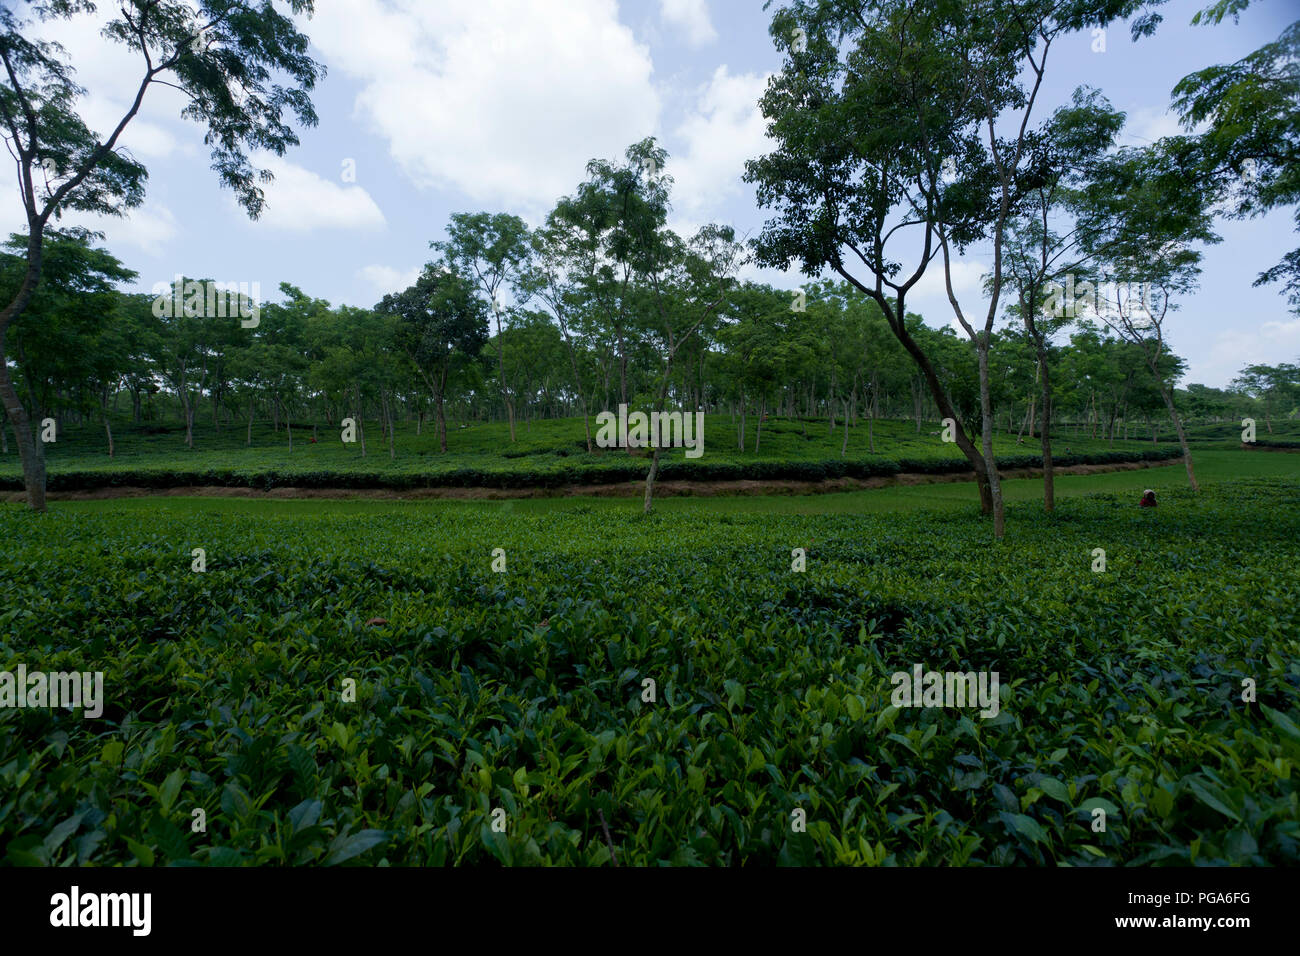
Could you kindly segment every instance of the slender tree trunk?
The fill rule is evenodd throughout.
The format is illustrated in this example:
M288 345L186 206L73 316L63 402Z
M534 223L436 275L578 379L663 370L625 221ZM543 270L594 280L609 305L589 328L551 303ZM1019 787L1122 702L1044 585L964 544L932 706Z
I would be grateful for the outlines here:
M833 369L830 386L828 393L828 409L829 419L828 436L833 437L836 423L835 411L835 396L836 392L835 385L835 375Z
M647 477L643 505L643 512L649 514L652 510L652 504L654 483L656 479L659 463L660 449L657 442L652 452L650 468Z
M584 421L584 427L588 455L593 452L593 441L591 431L589 414L582 388L576 356L567 328L567 324L562 324L562 330L564 334L564 339L569 355L572 374ZM703 373L703 363L701 359L701 376Z
M497 345L500 387L506 408L509 427L510 440L513 444L516 440L514 403L506 382L504 340L499 310L494 307L497 329Z
M977 348L979 365L980 385L982 448L987 470L987 480L992 500L995 538L1001 539L1004 535L1004 508L1002 494L993 451L993 414L988 362L988 343L986 335Z
M740 397L740 420L738 442L738 447L741 452L745 451L746 410L744 389L742 389Z
M652 510L653 490L659 464L660 450L658 436L652 435L654 446L651 458L651 464L647 477L644 499L644 513L649 514ZM654 409L662 412L665 405L672 365L673 346L669 345L670 349L665 367L663 383Z
M903 302L878 302L890 323L891 330L900 343L913 359L924 381L928 387L940 418L951 418L956 425L954 437L956 443L976 473L977 488L980 496L981 514L994 514L995 507L988 462L975 446L958 422L957 413L938 376L933 364L923 350L907 331L902 318L905 314ZM854 281L845 273L841 273L849 281ZM896 318L890 320L891 309Z
M109 413L107 391L103 395L101 407L102 409L102 417L107 439L108 449L108 455L110 458L114 457L114 443Z
M190 400L188 387L182 387L181 394L184 420L186 429L185 440L187 447L193 449L193 412L192 403Z
M248 416L246 440L246 446L251 447L251 435L253 423L254 411L254 400L250 394L248 410Z
M1199 491L1199 487L1195 477L1191 452L1185 434L1182 421L1174 404L1172 391L1162 385L1161 392L1175 428L1182 451L1190 486L1193 491Z
M361 397L359 391L359 385L354 384L354 396L356 403L357 411L355 420L360 440L362 458L366 457L367 451L365 437Z
M1042 416L1040 430L1040 439L1042 451L1044 484L1044 510L1049 513L1054 511L1054 474L1051 438L1052 406L1052 397L1050 376L1045 349L1040 345L1038 352L1040 369Z
M846 401L843 431L842 445L841 450L841 459L846 456L849 433L849 409Z
M762 423L765 412L765 402L766 396L764 392L761 398L759 414L756 426L756 437L755 454L758 455L761 439L761 431Z
M29 511L46 512L46 471L43 445L35 440L33 425L10 379L6 348L6 336L10 324L21 315L29 302L40 278L43 254L44 222L29 217L26 275L13 299L0 312L0 399L14 431L20 457Z
M445 454L447 450L447 434L445 412L445 386L448 375L448 370L445 366L441 371L436 396L437 428L440 451Z
M395 409L392 407L396 400L395 397L392 401L386 404L386 412L388 419L388 430L390 453L390 460L395 460L395 428L396 420Z

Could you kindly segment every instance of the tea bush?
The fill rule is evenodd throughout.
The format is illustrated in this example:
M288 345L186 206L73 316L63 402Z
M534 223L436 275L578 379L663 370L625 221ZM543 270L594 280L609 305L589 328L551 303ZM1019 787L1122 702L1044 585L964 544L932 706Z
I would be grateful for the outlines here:
M1300 761L1300 481L1272 478L1164 494L1157 510L1111 496L1063 499L1055 516L1015 505L1006 542L991 546L987 522L968 512L864 516L637 514L579 507L542 514L431 505L375 514L233 515L206 501L191 514L55 509L41 517L0 505L0 670L104 671L106 706L98 720L64 708L0 709L0 851L8 864L609 864L871 864L1294 864L1300 861L1296 762ZM890 674L924 669L999 672L1001 711L985 720L972 708L894 708ZM206 549L207 572L191 571L191 549ZM805 548L807 571L792 571L793 548ZM1106 549L1106 571L1093 572L1094 548ZM206 832L192 832L194 810L206 811ZM491 570L495 548L504 550L505 572ZM792 828L796 809L806 812L806 833Z

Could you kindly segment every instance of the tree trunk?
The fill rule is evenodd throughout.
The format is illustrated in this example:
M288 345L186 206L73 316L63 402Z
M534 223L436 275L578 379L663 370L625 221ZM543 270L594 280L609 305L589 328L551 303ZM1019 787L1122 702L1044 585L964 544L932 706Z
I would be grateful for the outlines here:
M111 427L106 390L102 398L101 409L102 407L102 417L107 439L108 447L108 455L110 458L114 457L114 442Z
M354 385L354 398L356 402L357 411L355 420L360 441L362 458L366 457L367 452L364 429L361 397L359 391L359 385Z
M988 363L988 343L987 334L977 348L979 364L983 456L986 462L987 474L986 478L991 496L995 538L1000 539L1004 536L1004 509L999 477L997 472L993 449L993 414Z
M29 302L40 278L43 252L44 222L29 218L26 272L22 283L11 302L0 313L0 398L14 431L21 462L29 511L45 512L46 471L43 445L36 441L31 422L10 379L5 340L10 323L21 315Z
M436 407L437 429L440 451L445 454L447 450L447 434L445 414L445 385L449 371L445 366L441 371L436 397Z
M1195 477L1192 456L1186 438L1181 418L1178 414L1173 399L1172 391L1162 385L1161 392L1174 425L1182 451L1190 486L1193 491L1200 491Z
M841 453L841 459L846 456L849 433L849 410L846 402Z
M652 453L651 465L647 477L644 496L643 507L643 512L647 514L652 511L653 488L657 473L660 453L660 449L656 443Z
M570 337L567 330L567 324L562 324L561 328L564 333L564 339L569 355L572 374L584 421L584 428L588 455L593 452L593 441L591 433L589 414L585 397L582 390L581 380L575 354ZM702 374L702 359L701 361L701 376Z
M254 409L254 400L250 394L248 412L248 418L246 440L246 446L251 447L251 435L253 423Z
M184 420L186 429L185 440L187 447L193 449L193 419L194 415L193 406L189 396L188 388L182 388L181 392L182 398Z
M758 455L761 439L761 429L763 418L765 411L765 392L761 399L760 404L759 417L756 426L756 437L755 454Z
M386 412L388 419L388 432L390 452L390 460L395 460L395 425L396 417L391 403L386 403Z
M828 393L828 407L829 421L828 436L833 437L836 422L835 415L835 375L833 369L830 386Z
M652 511L653 489L658 469L660 450L658 436L652 436L654 443L650 470L647 476L644 499L644 513L648 514ZM664 371L664 378L654 410L663 411L665 404L672 367L673 346L669 345L670 350Z
M738 442L738 451L745 452L746 411L745 396L742 389L740 400L740 418Z
M1050 376L1047 360L1046 350L1040 346L1038 353L1040 370L1042 414L1040 433L1043 463L1044 491L1044 510L1049 513L1054 511L1054 475L1051 440L1052 398Z
M975 472L982 514L992 514L995 508L988 463L976 448L958 422L956 411L941 383L930 359L907 331L903 318L905 314L903 302L896 300L892 305L887 301L878 301L895 337L914 360L923 380L928 386L940 418L951 418L955 425L955 441ZM847 273L840 272L848 281L854 282ZM891 309L896 318L890 319Z

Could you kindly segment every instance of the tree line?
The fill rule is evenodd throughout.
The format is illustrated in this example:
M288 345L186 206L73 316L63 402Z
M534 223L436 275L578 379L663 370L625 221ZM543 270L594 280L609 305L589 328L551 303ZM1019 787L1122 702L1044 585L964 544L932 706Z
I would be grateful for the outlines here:
M190 448L198 416L216 431L242 428L251 446L254 422L268 422L292 449L294 427L336 427L346 417L357 423L361 454L367 454L365 422L376 423L391 456L396 454L395 422L434 428L445 452L448 418L464 423L582 416L588 423L596 411L652 405L663 362L654 324L632 303L617 326L599 303L602 282L550 277L540 309L538 250L556 254L517 217L482 214L453 216L450 241L410 287L382 297L371 309L332 305L283 282L279 301L257 303L257 323L241 321L235 292L180 276L162 297L120 291L137 277L82 229L47 236L45 278L11 337L22 398L36 419L103 424L106 454L114 455L112 422L181 422ZM824 420L831 430L866 422L870 451L876 452L870 424L877 418L912 419L918 432L940 413L914 363L897 341L877 304L846 281L822 280L794 290L746 281L734 285L700 327L668 378L668 406L732 414L738 450L759 451L765 416ZM1165 409L1157 381L1145 364L1142 349L1096 322L1080 319L1051 347L1055 379L1054 421L1105 440L1126 439L1159 427ZM1264 429L1293 414L1300 391L1300 367L1249 365L1229 390L1193 384L1177 396L1189 419L1216 423L1259 414ZM1036 342L1013 325L994 334L996 428L1033 440L1043 431ZM931 329L915 314L908 316L909 334L926 344L962 422L972 427L981 415L977 358L952 329ZM0 256L0 294L19 280L22 237L14 236ZM1164 380L1177 380L1184 361L1167 350L1159 368ZM465 247L500 249L473 266ZM502 272L502 283L475 279ZM186 284L203 296L185 296Z

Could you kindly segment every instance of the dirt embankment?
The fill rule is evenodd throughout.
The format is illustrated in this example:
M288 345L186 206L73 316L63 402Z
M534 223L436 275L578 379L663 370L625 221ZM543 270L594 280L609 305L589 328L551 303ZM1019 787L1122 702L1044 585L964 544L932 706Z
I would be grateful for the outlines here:
M1284 453L1300 453L1300 447L1271 446L1254 443L1249 443L1243 442L1241 445L1242 450L1253 451L1279 452Z
M213 486L188 486L163 489L127 486L46 493L51 501L104 500L117 498L170 496L289 499L345 499L412 500L440 499L493 500L550 497L636 497L644 494L643 479L603 484L572 484L555 487L510 488L458 487L407 489L300 488L288 486L264 490L245 487ZM842 492L893 486L974 481L974 471L946 474L906 473L865 479L841 478L818 481L775 480L656 481L655 494L662 497L695 496L799 495ZM1082 475L1176 465L1178 460L1066 466L1053 469L1057 475ZM1017 468L998 472L1003 479L1042 477L1042 468ZM10 492L0 495L0 501L25 502L24 492Z

